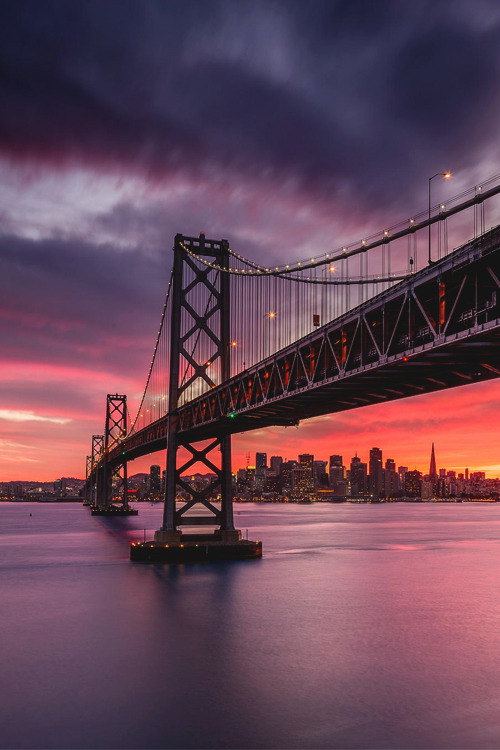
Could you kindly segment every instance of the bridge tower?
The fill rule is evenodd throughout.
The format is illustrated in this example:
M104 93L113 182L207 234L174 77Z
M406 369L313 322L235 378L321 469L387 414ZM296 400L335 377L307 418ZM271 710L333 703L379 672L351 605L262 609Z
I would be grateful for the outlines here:
M116 446L125 436L127 432L127 395L108 394L107 399L104 444L105 457L109 453L110 449ZM128 509L127 461L123 455L116 463L105 462L105 490L104 505L109 508L112 504L120 506L124 509Z
M104 450L104 435L92 435L91 460L90 487L90 502L91 506L96 506L100 495L100 486L102 483L102 467L99 463Z
M229 543L240 540L242 534L234 529L232 495L231 452L231 435L214 434L208 445L198 447L178 430L178 411L184 393L198 383L201 392L216 386L210 374L210 368L218 359L221 382L230 378L230 275L219 271L215 274L209 265L201 267L196 263L195 255L221 268L228 268L229 246L226 240L216 241L206 239L203 233L196 239L177 234L175 238L173 271L168 432L165 498L163 525L155 534L155 541L162 543L179 542L182 534L179 527L186 525L218 525L217 537L220 541ZM207 488L195 489L181 478L194 464L203 464L216 478ZM212 353L208 361L199 354L193 342L202 332L211 340ZM175 499L178 484L189 494L190 498L181 510L176 510ZM220 511L209 499L215 489L220 489L221 505ZM195 506L202 507L204 514L195 516L187 513ZM181 368L189 372L189 378L181 378ZM179 451L189 457L179 462ZM203 300L202 304L195 305L193 299Z
M96 474L96 500L93 506L92 515L137 515L137 511L131 508L128 503L127 463L125 456L125 451L120 451L120 443L124 438L127 432L127 395L113 394L108 394L107 398L105 428L104 436L99 436L101 449L100 460L95 470Z
M92 479L92 456L87 454L86 461L86 479L84 487L83 498L83 505L88 507L91 503Z

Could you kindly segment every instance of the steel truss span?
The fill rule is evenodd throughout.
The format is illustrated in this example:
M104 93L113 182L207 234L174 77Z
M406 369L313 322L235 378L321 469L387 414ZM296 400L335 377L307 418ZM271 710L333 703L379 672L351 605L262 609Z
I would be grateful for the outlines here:
M491 379L500 376L500 227L496 227L429 266L235 376L213 387L206 393L178 407L176 411L129 436L107 456L109 462L120 462L122 454L129 460L167 446L168 421L184 445L275 425L293 425L302 419Z

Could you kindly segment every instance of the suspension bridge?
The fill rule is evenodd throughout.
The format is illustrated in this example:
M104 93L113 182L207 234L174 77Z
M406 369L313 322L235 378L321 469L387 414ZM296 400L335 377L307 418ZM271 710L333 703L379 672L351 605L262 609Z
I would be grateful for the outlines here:
M261 555L261 543L243 540L233 520L231 457L231 435L275 425L296 425L303 419L500 377L500 209L494 198L500 194L500 175L492 179L380 233L321 255L276 266L263 266L234 251L227 241L177 235L174 242L172 270L148 376L137 415L131 420L125 394L108 394L104 432L93 436L91 452L87 458L86 502L95 514L131 514L127 492L127 463L138 457L166 448L166 479L163 523L152 541L133 545L131 559L162 561L219 557L253 557ZM194 466L203 466L214 480L202 489L193 487L185 478ZM185 532L186 527L206 527L216 528L209 534ZM176 504L179 488L188 499Z

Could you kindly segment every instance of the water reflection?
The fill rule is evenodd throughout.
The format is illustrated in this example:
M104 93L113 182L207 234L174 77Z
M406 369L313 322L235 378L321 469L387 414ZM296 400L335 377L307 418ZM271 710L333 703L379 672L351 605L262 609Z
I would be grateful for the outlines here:
M0 621L4 650L1 731L2 747L135 748L255 747L382 748L498 747L500 743L499 713L500 677L500 608L497 581L500 558L500 506L453 507L241 506L240 525L263 539L265 556L261 561L169 566L129 563L128 544L161 525L161 508L140 508L140 516L121 519L92 518L82 507L24 507L1 504L0 587L2 598Z

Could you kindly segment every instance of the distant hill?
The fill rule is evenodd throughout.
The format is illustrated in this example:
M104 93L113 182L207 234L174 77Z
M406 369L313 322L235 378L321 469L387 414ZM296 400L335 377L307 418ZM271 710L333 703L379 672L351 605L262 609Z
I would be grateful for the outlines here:
M53 489L54 482L62 480L65 486L82 487L86 483L84 479L68 477L63 477L48 481L37 481L31 480L29 481L20 479L16 480L11 480L2 482L2 485L17 484L21 484L24 488L28 489L36 487L40 487L44 489Z
M145 480L143 479L149 478L149 473L141 472L135 474L128 477L128 481L141 482Z

